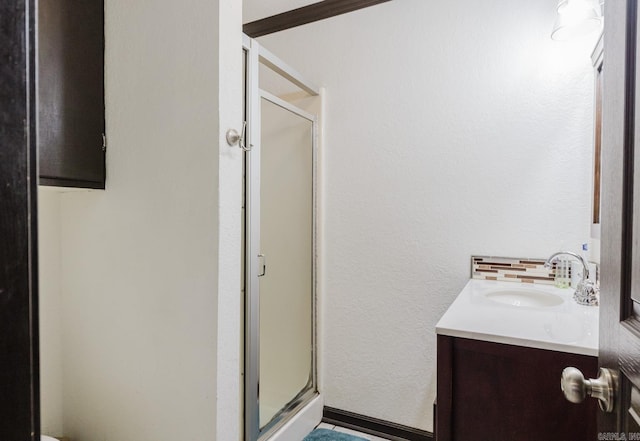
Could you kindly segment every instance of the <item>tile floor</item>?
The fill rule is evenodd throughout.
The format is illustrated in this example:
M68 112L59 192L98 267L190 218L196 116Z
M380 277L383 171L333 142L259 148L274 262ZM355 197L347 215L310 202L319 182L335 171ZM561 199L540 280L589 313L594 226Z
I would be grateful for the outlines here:
M372 441L388 441L387 439L363 433L353 430L342 427L329 424L325 423L322 423L317 426L317 428L333 430L351 435L356 436Z

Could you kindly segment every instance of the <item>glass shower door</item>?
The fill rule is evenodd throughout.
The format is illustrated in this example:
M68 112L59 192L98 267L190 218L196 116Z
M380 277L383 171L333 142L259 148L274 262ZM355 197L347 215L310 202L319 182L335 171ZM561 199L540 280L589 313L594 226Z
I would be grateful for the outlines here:
M280 101L263 93L261 100L260 185L261 208L260 217L260 242L262 270L259 279L260 342L259 347L259 403L260 429L265 427L313 386L313 296L313 121L294 111L290 106L284 107Z
M307 97L297 102L318 110L317 92L292 69L253 40L247 38L244 44L246 60L245 78L247 131L243 146L245 150L245 259L245 316L244 391L245 441L257 441L270 437L288 422L292 422L283 433L310 431L320 420L322 402L318 399L316 359L316 302L315 177L317 121L315 116L261 89L261 80L269 90L279 90L282 96L289 96L279 83L270 81L268 70L290 86L302 87ZM305 412L306 417L291 421L298 412Z

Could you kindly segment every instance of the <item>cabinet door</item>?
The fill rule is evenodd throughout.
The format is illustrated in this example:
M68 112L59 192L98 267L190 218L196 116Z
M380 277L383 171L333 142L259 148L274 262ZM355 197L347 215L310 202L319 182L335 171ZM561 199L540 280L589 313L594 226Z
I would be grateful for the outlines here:
M75 1L71 0L47 0L39 2L38 22L38 135L40 184L47 185L104 188L105 174L105 155L103 147L104 119L104 0Z
M579 404L570 403L563 396L557 374L566 366L577 366L591 379L597 374L598 361L596 357L439 335L437 342L437 392L436 441L443 441L544 441L551 440L574 441L591 441L597 438L596 418L597 414L597 400L588 400Z

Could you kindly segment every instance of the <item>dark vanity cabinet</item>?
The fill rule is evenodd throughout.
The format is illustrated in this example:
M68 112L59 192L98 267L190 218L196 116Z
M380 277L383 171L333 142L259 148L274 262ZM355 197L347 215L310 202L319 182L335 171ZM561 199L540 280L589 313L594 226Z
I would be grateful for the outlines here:
M71 0L43 0L38 2L37 40L38 44L38 129L39 173L41 185L105 188L105 157L106 141L105 136L104 73L104 0L75 1Z
M527 441L555 440L570 441L597 440L597 400L589 399L579 404L568 403L564 397L560 387L561 371L569 365L580 369L587 378L597 378L598 362L597 357L538 349L439 335L437 345L437 388L435 434L437 441L494 441L498 440Z

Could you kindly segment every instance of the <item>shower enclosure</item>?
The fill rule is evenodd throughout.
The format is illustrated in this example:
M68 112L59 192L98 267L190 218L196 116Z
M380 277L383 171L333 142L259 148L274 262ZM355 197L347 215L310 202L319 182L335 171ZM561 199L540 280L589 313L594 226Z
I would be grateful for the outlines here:
M244 260L245 322L245 377L244 388L245 441L268 439L299 439L320 420L322 405L317 389L316 293L316 184L317 117L312 111L304 110L295 104L317 109L318 91L292 69L253 40L244 38L245 67L245 104L246 134L240 145L245 151L245 256Z

